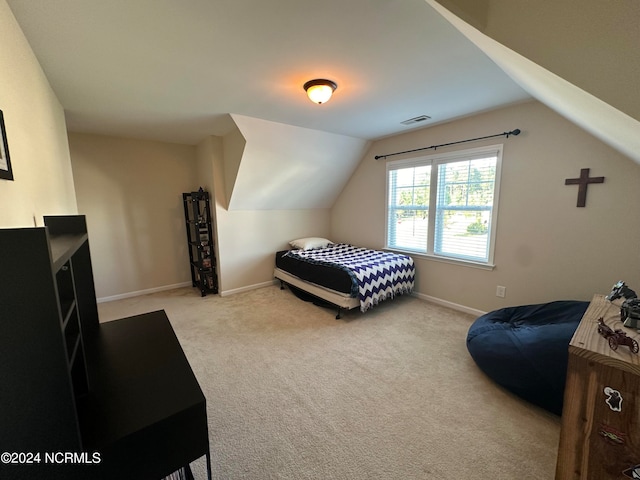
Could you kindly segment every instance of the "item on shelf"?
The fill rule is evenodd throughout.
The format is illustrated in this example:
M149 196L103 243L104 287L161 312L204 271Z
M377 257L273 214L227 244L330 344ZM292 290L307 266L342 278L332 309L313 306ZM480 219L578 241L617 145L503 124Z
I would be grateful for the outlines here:
M640 299L637 298L636 292L629 288L624 281L621 280L614 284L610 293L606 298L611 302L624 297L625 299L620 308L620 316L624 326L630 328L639 329L638 324L638 320L640 320Z
M628 337L626 333L619 329L614 330L605 323L603 317L601 317L597 320L598 328L597 326L598 333L606 339L607 339L609 345L612 350L617 350L618 346L621 345L629 347L632 353L638 354L639 348L639 343L634 339Z

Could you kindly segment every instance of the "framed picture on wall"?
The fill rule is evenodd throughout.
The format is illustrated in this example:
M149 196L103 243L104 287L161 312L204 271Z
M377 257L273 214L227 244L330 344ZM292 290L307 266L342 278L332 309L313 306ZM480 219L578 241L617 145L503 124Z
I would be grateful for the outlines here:
M0 137L1 135L0 144L0 179L14 180L13 175L10 159L8 146L3 113L0 109Z

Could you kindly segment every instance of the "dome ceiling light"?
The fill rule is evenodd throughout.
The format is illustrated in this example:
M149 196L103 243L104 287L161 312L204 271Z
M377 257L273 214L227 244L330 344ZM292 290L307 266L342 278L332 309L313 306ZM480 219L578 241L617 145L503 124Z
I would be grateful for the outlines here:
M317 104L322 104L328 101L337 87L336 83L332 81L324 79L314 79L305 83L303 87L311 101Z

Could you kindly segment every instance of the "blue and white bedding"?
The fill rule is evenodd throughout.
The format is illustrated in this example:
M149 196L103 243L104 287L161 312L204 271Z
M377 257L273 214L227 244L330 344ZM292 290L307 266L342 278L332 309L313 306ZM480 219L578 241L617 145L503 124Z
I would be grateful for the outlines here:
M326 247L309 250L291 250L286 255L293 256L303 261L337 268L346 271L352 279L352 287L351 296L360 299L360 311L364 312L380 302L398 295L412 292L415 279L415 269L413 259L408 256L389 252L367 249L346 244L331 244Z

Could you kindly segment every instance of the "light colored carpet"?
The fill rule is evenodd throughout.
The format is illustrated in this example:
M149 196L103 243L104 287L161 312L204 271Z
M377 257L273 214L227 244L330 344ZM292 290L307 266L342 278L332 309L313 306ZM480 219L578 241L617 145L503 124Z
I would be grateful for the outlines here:
M335 312L301 301L289 291L273 286L227 297L211 296L201 298L195 289L186 288L98 305L102 321L160 309L165 309L207 399L211 453L214 479L319 479L323 480L410 479L540 480L554 477L561 419L527 403L496 386L476 366L465 349L466 334L473 317L408 296L385 302L364 314L354 310L335 321ZM205 479L204 460L192 464L197 479Z

